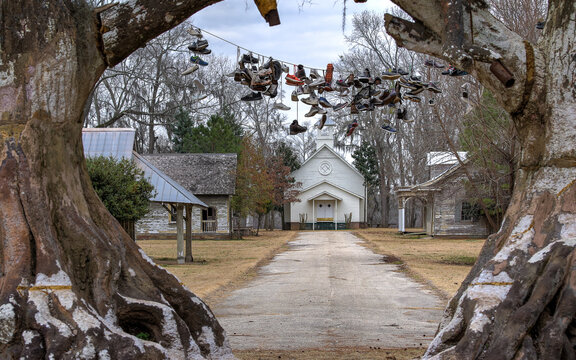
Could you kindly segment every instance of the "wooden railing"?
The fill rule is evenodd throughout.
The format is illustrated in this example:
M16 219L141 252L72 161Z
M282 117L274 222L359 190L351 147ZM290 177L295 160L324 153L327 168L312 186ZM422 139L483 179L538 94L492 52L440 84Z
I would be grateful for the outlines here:
M217 227L216 224L216 220L202 220L202 232L216 232Z

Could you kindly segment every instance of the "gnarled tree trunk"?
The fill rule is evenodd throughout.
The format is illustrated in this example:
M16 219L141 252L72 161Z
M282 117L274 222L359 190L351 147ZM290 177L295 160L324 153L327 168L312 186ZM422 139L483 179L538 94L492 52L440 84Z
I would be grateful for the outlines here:
M550 0L546 27L537 45L523 40L491 15L485 1L434 1L394 0L417 21L411 22L387 15L387 30L399 44L413 50L442 58L472 74L494 93L513 118L521 140L522 154L516 176L513 198L500 231L488 239L477 263L448 307L436 336L425 355L427 359L570 359L576 358L576 140L576 3L572 0ZM516 82L507 88L490 69L501 70L500 63L510 71ZM458 27L451 23L458 20L453 14L462 15ZM453 7L462 4L461 12Z
M104 207L93 190L86 171L81 142L82 112L92 87L107 66L116 64L149 39L177 24L212 1L133 1L118 5L100 14L81 1L62 0L58 1L26 0L22 1L3 1L0 6L0 325L0 358L5 359L168 359L233 358L225 334L208 307L169 273L155 265L129 237Z

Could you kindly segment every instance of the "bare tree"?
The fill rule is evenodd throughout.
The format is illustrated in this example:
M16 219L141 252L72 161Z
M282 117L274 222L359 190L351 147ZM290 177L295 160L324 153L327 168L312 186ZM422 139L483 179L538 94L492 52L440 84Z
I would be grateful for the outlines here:
M155 265L129 237L104 207L91 187L83 157L81 134L86 101L105 69L116 65L157 36L182 22L192 14L217 1L147 1L135 0L95 9L83 1L47 1L32 0L24 2L3 1L0 5L0 90L2 101L0 127L1 154L0 181L0 358L107 358L132 359L233 358L224 332L206 305L165 270ZM137 334L145 334L148 340L138 339Z
M441 58L470 73L494 94L503 108L510 113L518 132L521 153L512 200L500 231L487 240L478 261L447 308L438 332L424 358L445 359L530 359L543 358L566 359L574 358L576 299L574 282L576 203L576 130L575 69L576 5L573 1L556 0L549 3L545 28L537 43L526 41L493 16L486 1L414 1L394 0L414 21L387 15L386 28L400 46Z

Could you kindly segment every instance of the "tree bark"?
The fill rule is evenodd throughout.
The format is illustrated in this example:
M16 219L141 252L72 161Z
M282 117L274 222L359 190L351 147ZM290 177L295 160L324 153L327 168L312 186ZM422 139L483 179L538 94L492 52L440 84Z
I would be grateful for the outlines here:
M502 106L511 114L518 131L521 148L520 164L516 173L513 197L500 230L487 240L476 264L447 308L437 334L423 358L430 359L576 359L576 166L576 45L576 3L571 0L550 0L547 21L542 37L536 45L523 40L491 15L485 1L464 1L462 46L447 53L442 45L447 36L441 20L443 13L442 2L394 0L416 20L412 22L386 15L386 28L399 44L413 50L442 58L467 71L478 79L497 96ZM514 75L514 85L508 88L490 70L493 61L498 61Z
M148 39L173 26L211 2L207 1L182 1L176 5L169 1L134 1L118 5L107 11L116 13L123 8L123 23L117 19L103 25L104 14L97 14L82 1L2 1L0 8L0 258L0 358L65 359L93 358L135 359L168 359L233 358L224 332L207 306L168 272L154 264L129 237L105 208L93 190L86 170L81 140L84 105L93 86L108 64L117 63ZM114 34L119 44L102 40L99 30L105 28Z

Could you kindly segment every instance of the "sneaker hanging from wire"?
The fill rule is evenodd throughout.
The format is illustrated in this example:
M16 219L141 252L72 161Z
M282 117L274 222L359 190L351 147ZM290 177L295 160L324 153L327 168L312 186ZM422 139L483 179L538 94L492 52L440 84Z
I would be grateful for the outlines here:
M274 103L273 107L276 109L284 111L287 111L291 109L292 108L286 105L281 102L277 102L275 103Z
M380 127L384 130L390 133L396 133L397 131L396 129L391 126L387 124L384 124Z
M181 73L181 75L187 75L192 73L197 70L198 70L199 66L195 64L194 64Z
M290 135L296 135L307 131L307 127L299 125L297 120L293 120L289 128L290 130Z
M358 126L358 121L356 118L352 123L348 125L347 132L345 136L351 136L352 134Z
M202 66L207 66L208 64L209 63L203 60L198 56L195 55L190 57L190 61L195 64Z
M242 97L241 100L244 101L248 102L253 101L262 100L262 94L259 92L253 92L249 94Z

